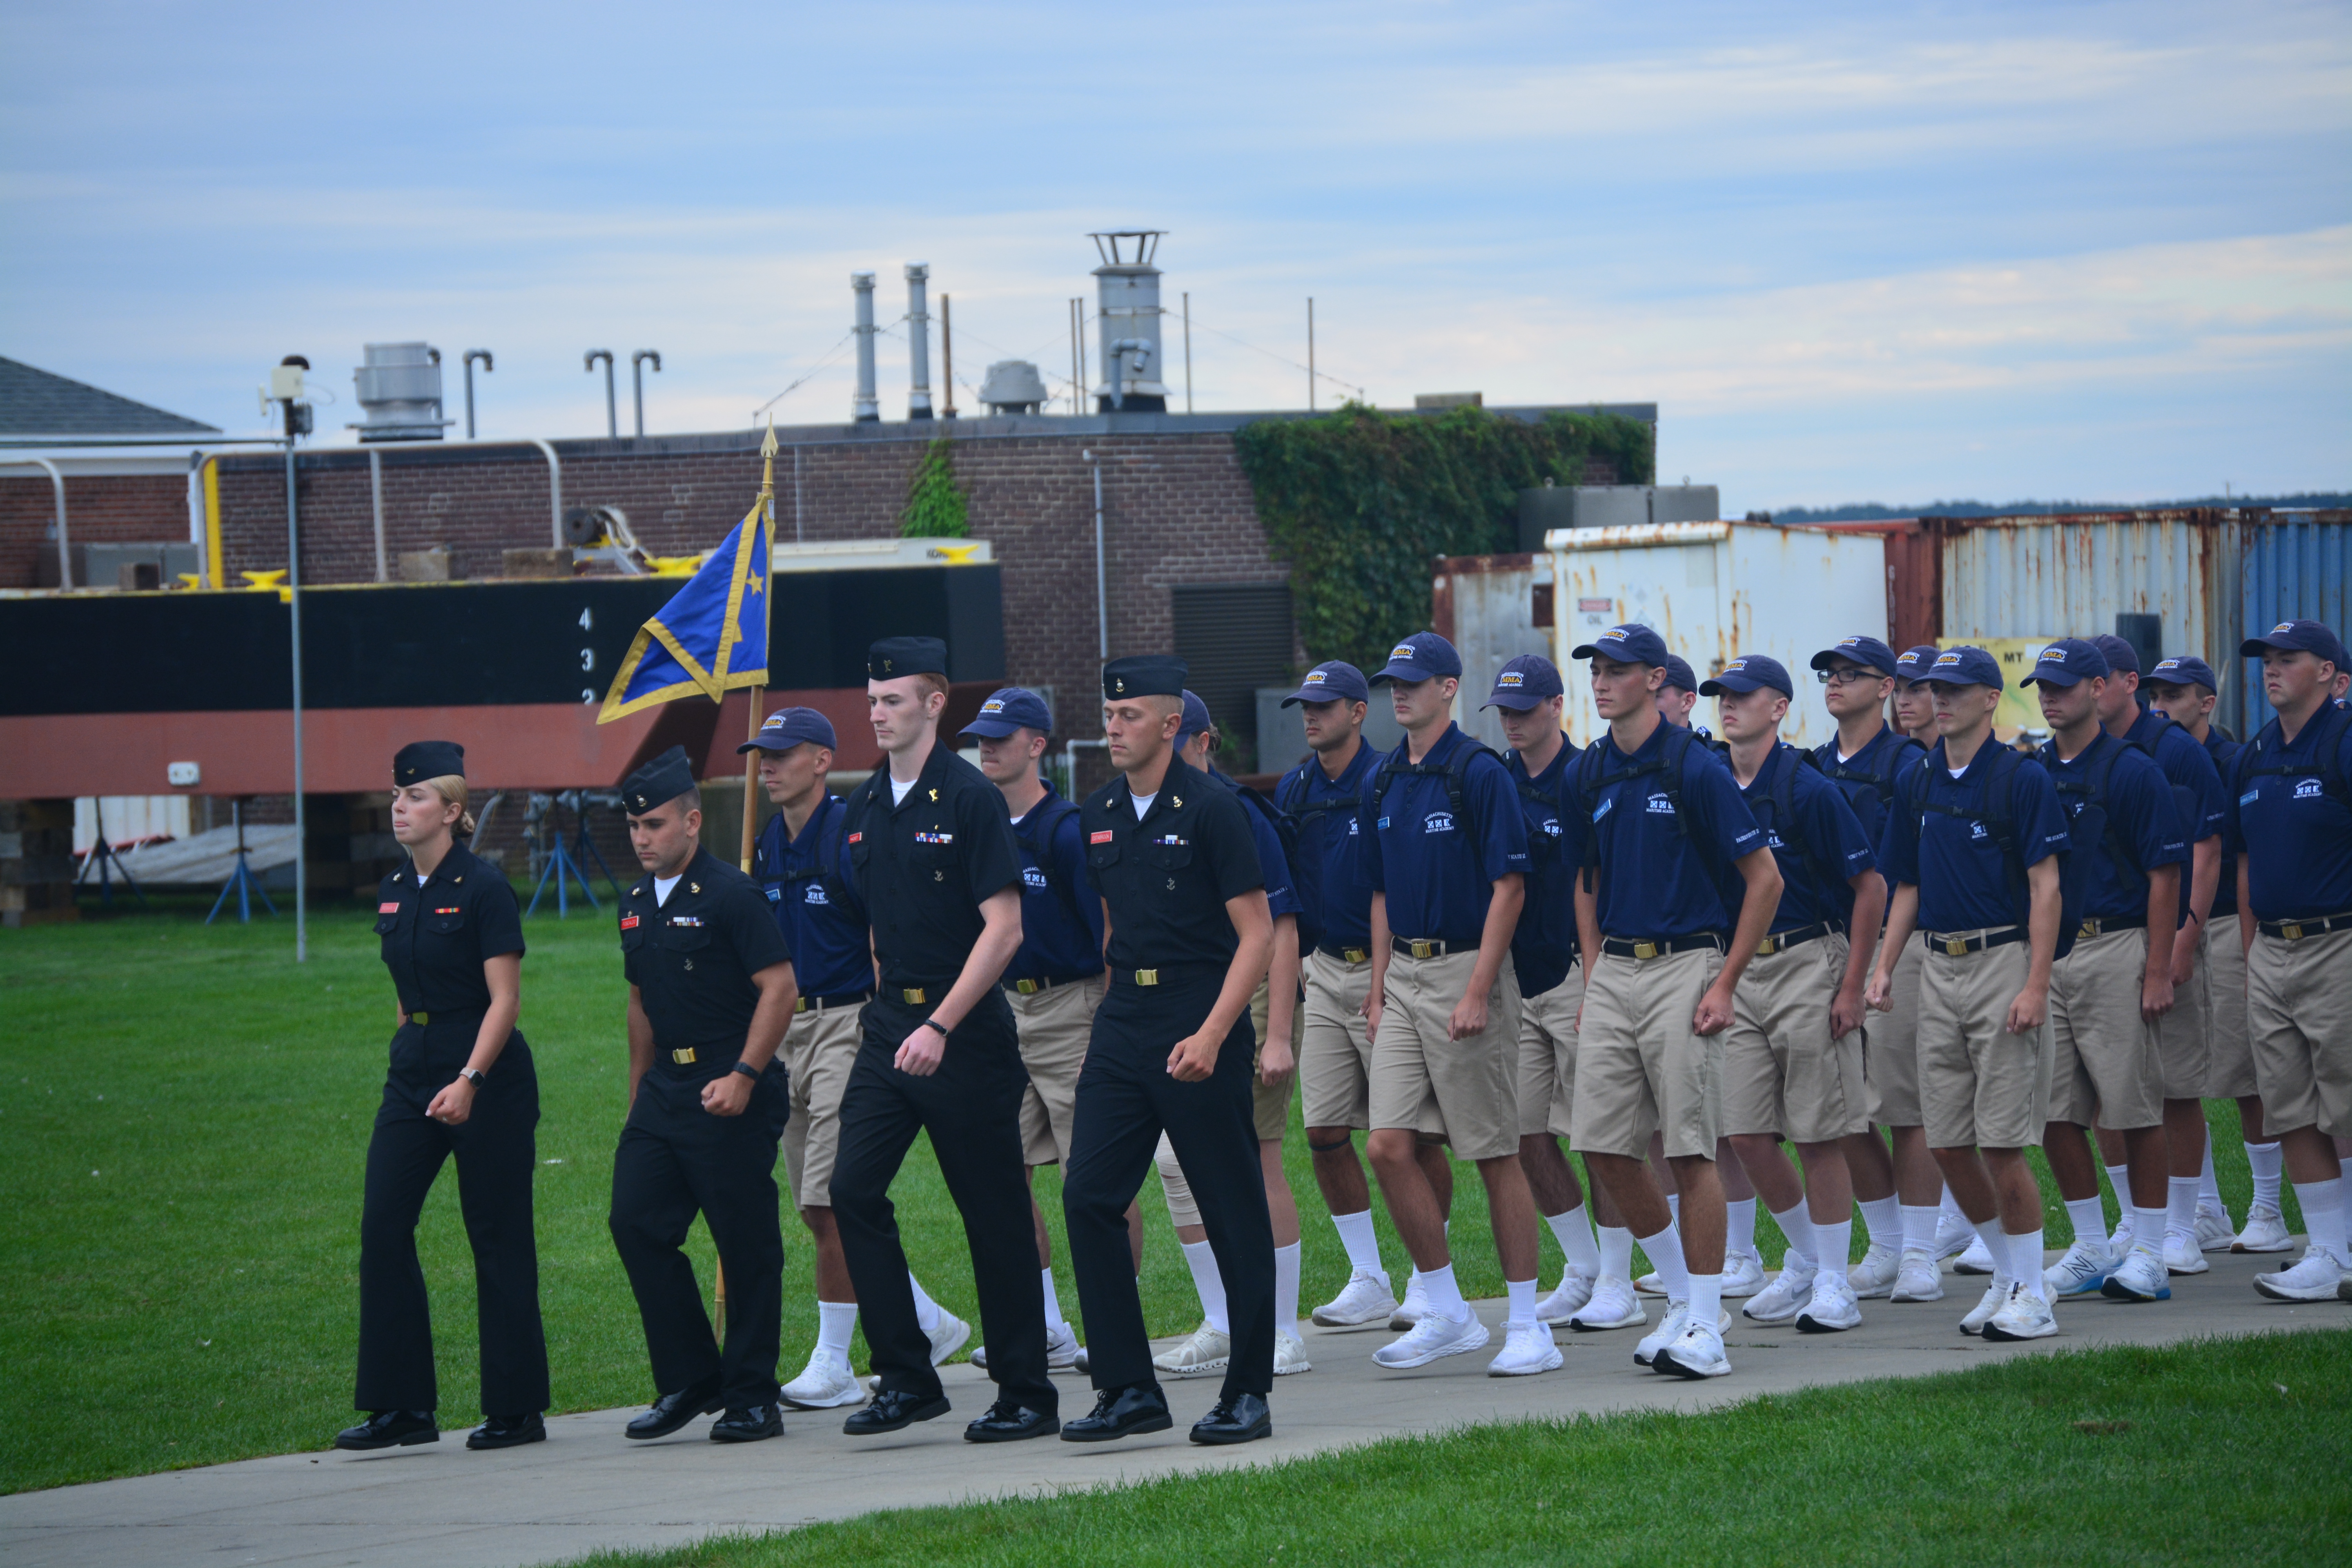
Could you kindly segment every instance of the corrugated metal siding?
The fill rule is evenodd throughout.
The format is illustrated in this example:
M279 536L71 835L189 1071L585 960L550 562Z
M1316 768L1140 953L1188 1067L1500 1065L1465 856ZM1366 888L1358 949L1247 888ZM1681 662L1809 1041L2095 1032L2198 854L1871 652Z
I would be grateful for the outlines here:
M1483 707L1504 662L1525 654L1552 655L1552 631L1535 624L1535 596L1538 584L1550 586L1553 563L1550 555L1502 554L1486 556L1441 558L1433 583L1433 627L1454 645L1465 665L1454 716L1465 732L1499 751L1507 746L1496 712Z
M2249 519L2240 530L2242 563L2237 605L2238 623L2224 651L2230 662L2213 661L2218 673L2235 667L2241 673L2242 735L2252 734L2274 715L2263 691L2259 661L2238 659L2234 643L2287 619L2305 618L2323 621L2342 639L2352 631L2352 514L2331 512L2301 517L2281 514Z

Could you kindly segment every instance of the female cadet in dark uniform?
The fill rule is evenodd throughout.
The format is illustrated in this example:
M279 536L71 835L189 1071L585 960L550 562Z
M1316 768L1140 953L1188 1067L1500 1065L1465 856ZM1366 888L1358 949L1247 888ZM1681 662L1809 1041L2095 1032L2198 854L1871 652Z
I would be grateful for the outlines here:
M531 1188L540 1099L530 1053L516 1025L523 942L515 896L501 870L476 858L454 835L472 836L459 744L430 741L404 746L394 757L394 834L410 858L381 884L375 929L396 989L399 1020L367 1161L362 1227L360 1342L355 1405L371 1418L338 1435L337 1447L363 1450L439 1440L428 1302L414 1237L422 1205L446 1158L457 1156L461 1207L476 1265L482 1406L488 1419L467 1437L468 1448L498 1448L542 1440L550 1387L537 1286Z

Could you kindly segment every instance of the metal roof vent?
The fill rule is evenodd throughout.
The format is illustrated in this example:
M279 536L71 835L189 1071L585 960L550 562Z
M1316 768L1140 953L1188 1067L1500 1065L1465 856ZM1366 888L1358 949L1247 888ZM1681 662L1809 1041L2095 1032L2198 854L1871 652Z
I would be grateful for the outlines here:
M1037 366L1030 362L1014 360L994 363L988 367L980 392L981 401L992 415L1038 413L1049 394Z
M349 426L359 431L361 442L440 440L446 428L456 421L442 419L442 384L439 351L422 342L364 344L364 363L354 371L358 401L366 417Z
M1152 263L1158 242L1167 231L1108 231L1090 234L1103 263L1092 274L1098 279L1099 341L1102 383L1095 392L1097 412L1166 412L1167 401L1161 373L1160 271Z

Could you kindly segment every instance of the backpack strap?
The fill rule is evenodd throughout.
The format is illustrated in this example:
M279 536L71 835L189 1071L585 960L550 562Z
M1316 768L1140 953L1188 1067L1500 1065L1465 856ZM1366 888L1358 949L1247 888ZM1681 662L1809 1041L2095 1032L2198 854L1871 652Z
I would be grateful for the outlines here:
M1064 797L1053 795L1013 827L1017 842L1028 851L1050 889L1055 891L1075 924L1084 931L1086 923L1074 889L1054 864L1053 841L1062 823L1080 814L1079 805Z
M1814 851L1804 834L1794 799L1796 775L1799 768L1809 767L1822 771L1813 753L1780 742L1774 753L1779 762L1770 793L1773 816L1770 828L1780 836L1784 846L1794 852L1825 893L1843 907L1850 901L1851 890L1843 878L1834 878Z
M2317 726L2313 763L2273 761L2285 744L2282 724L2275 718L2238 754L2239 776L2232 788L2241 787L2245 780L2262 775L2319 776L2327 795L2352 810L2352 784L2337 766L2337 756L2347 728L2352 728L2352 713L2327 703L2311 722Z

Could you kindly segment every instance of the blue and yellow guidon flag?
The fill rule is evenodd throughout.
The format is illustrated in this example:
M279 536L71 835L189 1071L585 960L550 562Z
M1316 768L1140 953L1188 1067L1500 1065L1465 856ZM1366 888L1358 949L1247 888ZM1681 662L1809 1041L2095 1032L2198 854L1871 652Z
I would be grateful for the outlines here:
M699 693L718 702L728 689L763 686L767 680L772 527L769 504L763 497L677 594L639 629L618 669L596 721L601 724L676 699Z

